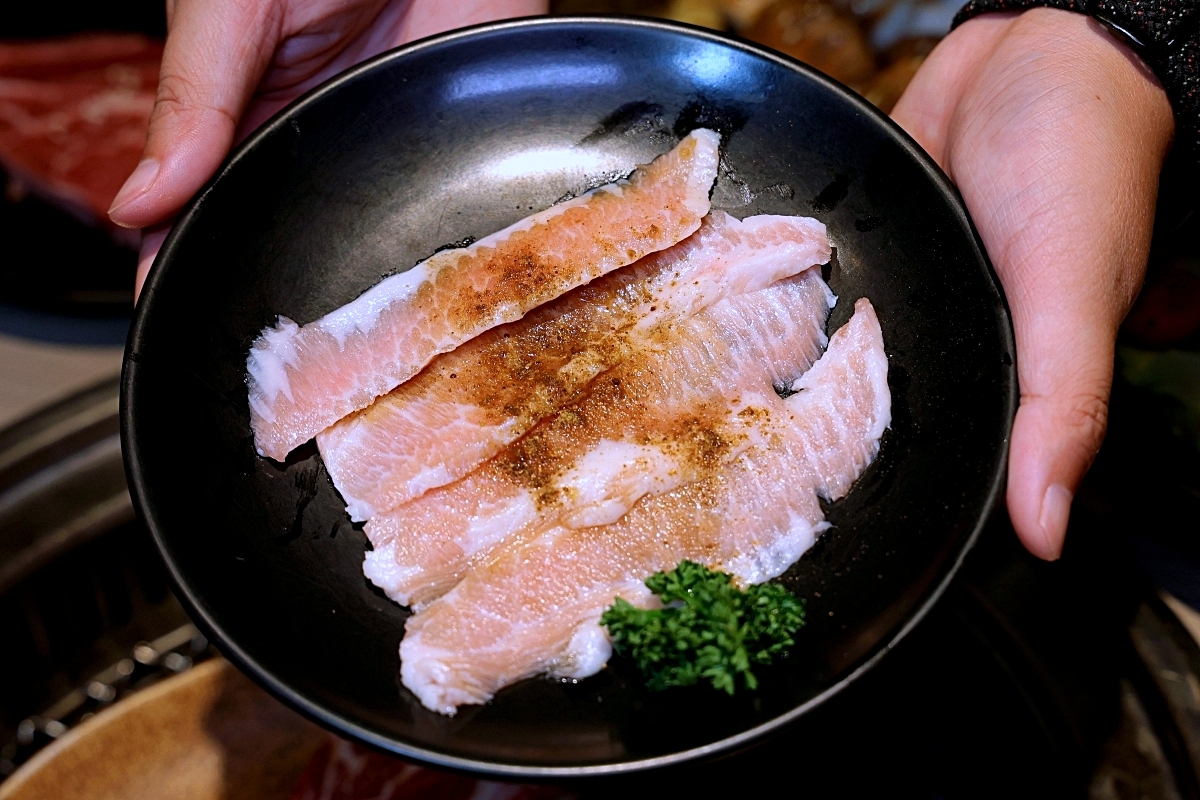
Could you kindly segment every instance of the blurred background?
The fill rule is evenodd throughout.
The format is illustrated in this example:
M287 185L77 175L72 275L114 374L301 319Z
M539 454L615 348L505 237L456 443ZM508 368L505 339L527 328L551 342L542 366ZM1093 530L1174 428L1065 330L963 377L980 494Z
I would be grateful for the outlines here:
M19 797L354 798L611 796L615 793L757 791L783 784L817 797L872 793L935 798L1022 796L1113 798L1200 798L1200 402L1200 239L1194 211L1194 172L1177 162L1166 169L1147 283L1121 334L1108 440L1076 501L1064 558L1047 565L1023 552L1000 510L938 609L876 671L785 735L750 752L671 774L561 787L509 787L412 767L332 738L268 698L221 659L176 601L147 533L134 518L121 465L117 423L117 378L131 311L136 238L108 224L104 211L141 154L165 29L162 0L117 0L104 4L67 0L52 4L15 4L0 15L0 437L0 800ZM958 0L557 0L553 12L638 14L690 23L749 39L807 62L889 112L960 6Z
M672 0L558 0L552 3L552 12L562 14L603 13L638 14L677 21L732 33L786 54L815 67L858 92L882 110L889 113L925 57L949 28L954 15L963 4L952 0Z

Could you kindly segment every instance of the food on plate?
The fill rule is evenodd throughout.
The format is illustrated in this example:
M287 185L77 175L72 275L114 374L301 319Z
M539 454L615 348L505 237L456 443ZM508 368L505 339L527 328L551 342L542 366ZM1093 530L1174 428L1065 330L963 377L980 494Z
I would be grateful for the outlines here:
M107 229L136 246L138 234L115 227L106 214L117 192L137 164L143 148L155 99L163 42L134 34L91 33L62 39L0 43L0 163L11 178L10 192L30 191L91 224Z
M612 524L574 529L559 525L531 540L503 546L470 572L450 591L410 617L400 646L402 682L430 709L452 715L459 705L486 702L499 688L542 672L567 679L594 675L608 660L612 646L598 620L618 596L635 606L648 607L655 602L644 578L689 560L729 574L741 585L759 584L777 576L798 559L827 525L818 499L834 500L843 496L877 453L881 436L890 422L890 398L881 329L870 301L858 299L853 317L834 334L824 355L789 388L796 393L755 398L755 413L767 446L751 446L733 462L663 494L644 498Z
M733 696L739 684L752 691L759 684L751 666L766 665L794 644L793 637L804 623L804 603L779 584L763 583L739 590L728 575L684 559L674 571L656 573L645 581L646 587L658 597L659 608L638 608L618 596L599 621L610 632L615 653L631 655L647 678L647 687L654 690L693 685L703 680Z
M728 298L661 331L646 347L596 378L578 401L564 406L472 473L369 521L365 530L373 546L364 563L364 573L398 603L420 607L449 590L471 569L488 561L493 550L514 540L528 541L556 526L575 528L615 523L643 497L662 494L720 469L754 446L769 446L772 433L765 410L780 402L775 386L788 387L817 361L826 343L825 322L834 299L815 268L757 291Z
M573 288L676 243L695 232L709 209L709 193L717 174L719 135L703 128L686 136L673 150L634 172L629 180L611 184L537 214L465 248L442 251L409 270L386 279L350 303L303 327L282 316L255 341L247 359L247 380L253 432L258 453L281 460L298 445L412 377L431 360L495 326L521 318L525 313Z
M801 217L708 215L721 138L700 129L631 177L550 209L465 248L443 252L379 284L346 306L302 328L283 317L256 340L246 361L252 426L259 453L279 459L312 435L353 520L366 522L365 575L392 599L413 608L400 649L402 682L429 708L450 715L462 704L485 702L505 685L539 673L576 680L601 670L615 647L637 659L656 688L706 681L725 691L758 685L752 669L787 648L803 620L803 605L780 587L760 587L789 568L827 526L819 501L841 498L874 457L891 414L880 323L866 298L830 341L824 327L836 299L816 269L832 252L822 223ZM733 625L739 634L714 640L716 628Z
M458 480L560 407L574 401L596 375L650 346L675 321L687 318L724 297L750 292L829 260L830 249L823 224L808 218L764 215L740 220L716 211L686 240L580 287L506 325L497 327L434 359L423 371L368 407L345 418L316 436L321 455L353 521L362 521L391 510L435 488Z

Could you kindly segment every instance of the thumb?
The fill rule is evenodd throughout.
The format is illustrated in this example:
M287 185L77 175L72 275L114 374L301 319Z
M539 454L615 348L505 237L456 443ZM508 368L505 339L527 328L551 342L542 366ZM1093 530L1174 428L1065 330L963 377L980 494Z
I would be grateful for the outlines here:
M139 255L134 285L134 298L135 304L138 299L146 281L150 270L171 229L173 221L142 230L142 239L139 250Z
M1114 350L1114 335L1093 320L1080 320L1074 325L1063 318L1026 320L1017 323L1020 381L1022 389L1021 402L1013 428L1008 475L1007 502L1011 520L1020 539L1031 552L1044 559L1056 559L1061 553L1074 494L1102 443L1106 429Z
M172 9L170 29L164 52L159 85L143 157L114 200L108 216L118 225L133 228L146 227L165 220L177 212L216 170L232 144L237 123L270 62L280 37L282 14L279 3L222 2L218 0L177 0Z

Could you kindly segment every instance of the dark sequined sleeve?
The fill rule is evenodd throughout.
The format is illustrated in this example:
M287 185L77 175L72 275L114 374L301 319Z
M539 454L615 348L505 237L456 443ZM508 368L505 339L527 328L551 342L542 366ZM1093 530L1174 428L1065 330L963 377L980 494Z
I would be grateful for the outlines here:
M1097 19L1134 50L1153 70L1165 88L1175 113L1176 123L1176 148L1185 147L1192 158L1200 157L1200 2L1196 0L970 0L955 16L953 27L984 12L1022 10L1037 7L1051 7L1086 14Z

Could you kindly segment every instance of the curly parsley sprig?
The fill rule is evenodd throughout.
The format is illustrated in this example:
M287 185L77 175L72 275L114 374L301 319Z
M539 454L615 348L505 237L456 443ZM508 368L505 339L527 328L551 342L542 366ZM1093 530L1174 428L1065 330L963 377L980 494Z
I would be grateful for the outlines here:
M673 571L656 573L645 581L646 586L661 597L664 608L647 610L637 608L619 597L599 621L609 629L616 652L633 657L647 678L647 686L654 690L693 685L705 679L715 688L733 695L739 683L751 691L759 686L751 665L765 665L794 644L793 636L804 624L804 603L778 584L766 583L742 591L732 584L730 576L685 559Z

